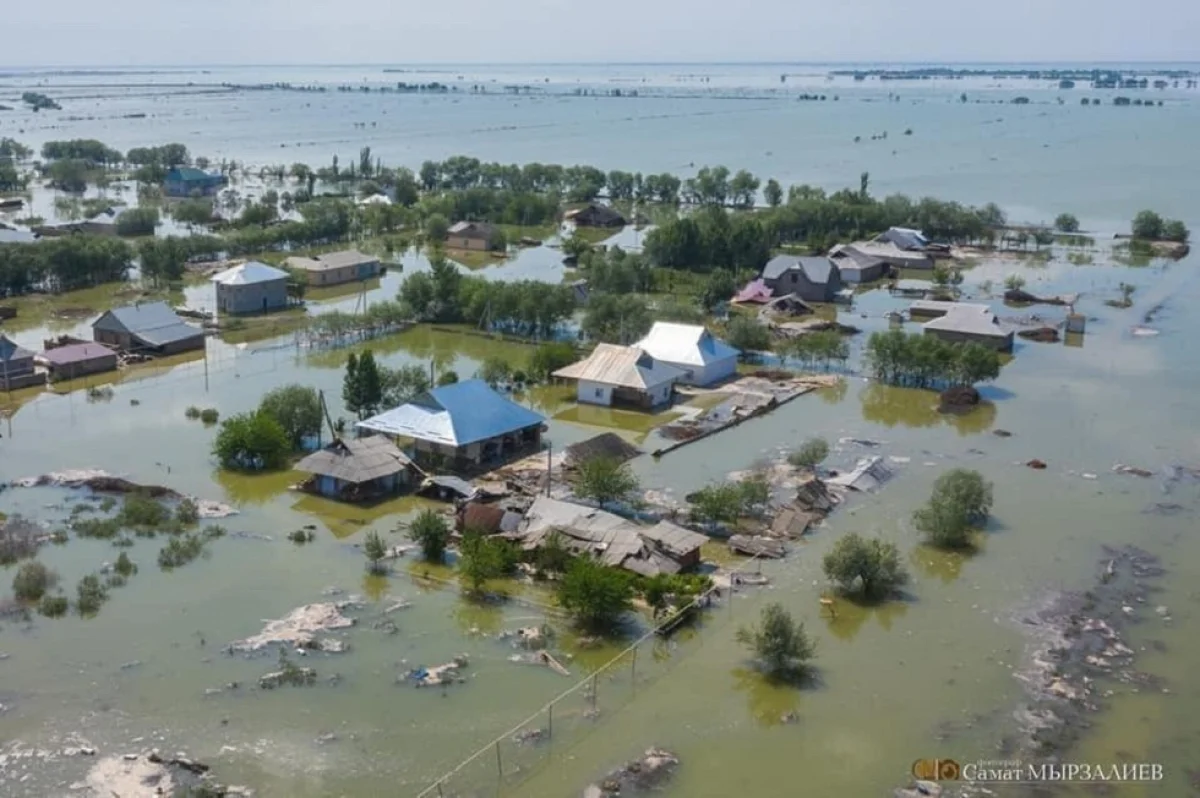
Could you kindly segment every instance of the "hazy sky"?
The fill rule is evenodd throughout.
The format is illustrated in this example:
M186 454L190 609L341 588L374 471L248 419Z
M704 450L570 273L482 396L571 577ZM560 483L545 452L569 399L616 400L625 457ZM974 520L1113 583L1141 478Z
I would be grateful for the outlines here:
M1004 0L627 0L433 0L209 0L197 4L171 0L53 0L47 4L2 0L0 65L290 64L349 63L604 61L967 61L1179 61L1200 59L1200 0Z

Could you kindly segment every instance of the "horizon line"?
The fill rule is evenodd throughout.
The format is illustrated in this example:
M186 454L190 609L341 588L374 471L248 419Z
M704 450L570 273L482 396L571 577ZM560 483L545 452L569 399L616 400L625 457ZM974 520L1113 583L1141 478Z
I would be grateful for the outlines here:
M830 66L843 67L856 66L869 67L894 66L936 68L940 67L1049 66L1180 65L1200 65L1200 60L1153 60L1136 59L1026 60L997 61L993 60L970 61L966 60L893 60L855 61L824 60L804 61L776 60L718 60L712 61L666 60L492 61L417 61L325 62L261 63L236 61L200 63L109 64L83 63L0 65L0 70L43 69L137 69L166 68L189 69L211 67L370 67L485 66Z

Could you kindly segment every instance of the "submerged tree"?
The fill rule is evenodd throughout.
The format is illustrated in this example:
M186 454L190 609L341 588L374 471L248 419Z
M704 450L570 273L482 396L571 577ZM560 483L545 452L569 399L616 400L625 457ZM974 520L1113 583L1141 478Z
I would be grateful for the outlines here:
M907 581L908 576L900 559L899 551L895 544L878 539L867 539L853 532L841 537L823 559L823 568L826 576L838 583L841 589L848 593L859 591L865 598L872 599L884 596L894 591Z
M235 415L224 420L214 442L213 451L223 468L243 471L276 470L286 465L292 444L285 430L273 416L262 412Z
M377 532L371 531L366 536L363 549L368 562L368 570L374 574L378 574L382 573L386 570L382 563L383 559L387 556L387 548L385 543Z
M629 573L609 568L588 557L580 557L573 560L559 584L557 591L558 601L572 616L577 623L591 631L603 631L613 627L632 606L633 590Z
M602 507L609 503L627 499L639 489L639 482L627 464L615 458L599 456L586 459L578 465L573 482L574 493L581 498L594 500Z
M1055 220L1055 228L1060 231L1066 233L1076 233L1080 228L1080 224L1078 219L1073 214L1067 213L1062 213L1057 216Z
M444 560L444 555L450 536L450 529L448 523L441 515L430 509L425 509L419 513L409 527L408 537L420 546L424 559L432 563L441 564Z
M471 595L481 595L488 580L502 576L514 566L517 560L516 553L509 542L500 538L490 537L475 529L466 529L463 534L458 567Z
M278 387L267 393L260 402L259 411L268 414L276 420L285 432L294 449L300 449L304 439L318 435L323 421L323 414L318 393L315 388L295 383Z
M826 440L820 437L812 437L803 442L800 447L787 456L789 464L799 468L814 469L827 458L829 451L829 446Z
M804 673L815 654L815 644L807 635L803 623L794 621L791 615L778 603L772 603L763 608L758 626L740 628L736 635L738 642L750 648L762 668L770 675L777 678L792 678Z
M951 470L940 476L935 483L931 497L927 504L913 514L914 525L924 533L929 544L943 548L963 548L970 545L972 527L986 521L993 502L992 485L976 471L958 468Z

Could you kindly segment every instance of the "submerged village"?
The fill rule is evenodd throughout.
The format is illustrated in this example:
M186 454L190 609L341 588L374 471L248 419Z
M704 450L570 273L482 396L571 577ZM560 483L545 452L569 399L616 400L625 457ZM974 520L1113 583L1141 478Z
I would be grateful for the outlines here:
M1085 353L1095 330L1150 343L1171 300L1169 267L1189 254L1185 223L1132 207L1128 230L1087 232L1069 210L1042 224L1008 219L1000 207L872 194L869 174L836 193L707 165L690 178L545 164L505 165L458 156L413 170L385 166L364 147L357 162L324 166L215 163L176 143L118 152L95 140L48 141L38 150L0 139L0 358L0 670L38 659L39 639L71 624L114 628L106 680L152 679L162 694L124 703L119 684L87 723L31 744L39 723L21 724L0 746L0 794L123 795L375 794L381 782L403 795L567 794L702 794L667 719L604 729L640 707L638 691L688 690L686 653L719 635L760 725L778 735L807 726L803 695L840 689L846 702L866 685L832 684L823 657L865 621L942 612L913 597L915 582L948 582L989 556L988 536L1014 534L987 459L1028 480L1062 475L1069 453L1008 424L1008 406L1039 401L1005 381L1020 361ZM978 758L1076 760L1092 723L1123 690L1167 693L1170 687L1142 664L1132 625L1170 622L1173 610L1152 596L1165 567L1137 543L1096 548L1068 589L1023 613L1025 652L1006 649L1007 679L989 685L1005 702L927 738L929 757L969 739ZM105 739L104 723L120 730L174 689L132 627L163 628L139 582L158 578L165 595L194 577L181 595L219 594L210 619L176 618L188 631L172 639L212 683L185 699L198 727L188 734ZM223 741L251 706L277 698L329 720L273 774L253 763L280 755L261 728L245 747ZM1080 488L1188 490L1200 477L1200 465L1112 461L1064 472ZM905 447L819 414L862 385L863 416L872 423L981 436L962 457ZM382 706L407 687L422 704L394 715L405 736L394 761L338 718L338 701ZM1015 794L909 771L903 742L885 767L896 796ZM116 436L54 428L54 407L120 413ZM301 763L340 749L375 751L346 765L337 782L307 782ZM1186 500L1150 492L1143 517L1170 522L1189 512ZM26 712L21 684L0 679L0 725ZM239 568L262 587L236 594L212 572ZM481 721L470 733L440 731L444 711ZM921 500L889 499L894 483L921 479ZM877 533L866 519L904 524L908 537ZM263 599L271 590L309 597L286 608ZM266 508L286 496L286 522ZM75 651L79 671L101 655Z

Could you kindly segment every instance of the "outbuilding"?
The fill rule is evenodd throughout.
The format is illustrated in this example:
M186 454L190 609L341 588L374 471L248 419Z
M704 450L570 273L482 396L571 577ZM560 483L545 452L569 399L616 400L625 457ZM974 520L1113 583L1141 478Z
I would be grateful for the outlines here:
M1014 341L1014 331L1001 323L989 307L985 305L954 303L955 306L949 309L941 316L925 323L922 328L925 334L935 336L945 341L956 343L974 342L1002 352L1011 352Z
M307 285L315 287L333 286L351 282L361 282L372 279L380 274L381 266L379 259L355 250L346 250L309 257L295 256L286 259L285 265L303 275Z
M479 251L491 251L499 239L498 228L487 222L460 221L449 228L447 233L446 246L454 248Z
M49 349L36 357L47 369L51 381L74 379L89 375L117 370L118 361L116 352L103 344L91 342L82 342Z
M578 226L587 227L601 227L610 228L621 227L627 224L625 217L615 209L610 206L592 203L583 207L567 212L563 217Z
M0 334L0 390L10 391L45 383L45 375L35 371L35 356L33 352L20 346L3 334Z
M834 302L842 286L840 272L828 257L811 257L783 254L771 259L763 268L761 278L776 297L792 294L807 302Z
M257 261L249 261L216 274L211 279L216 288L216 304L218 312L230 314L264 313L285 308L288 303L288 272Z
M217 173L211 173L192 167L180 166L172 169L168 172L164 181L164 191L167 196L181 198L200 196L212 196L228 183L228 179L225 175Z

